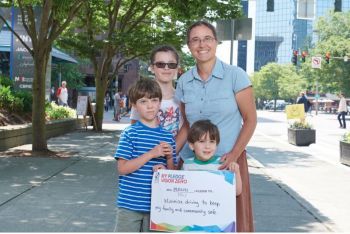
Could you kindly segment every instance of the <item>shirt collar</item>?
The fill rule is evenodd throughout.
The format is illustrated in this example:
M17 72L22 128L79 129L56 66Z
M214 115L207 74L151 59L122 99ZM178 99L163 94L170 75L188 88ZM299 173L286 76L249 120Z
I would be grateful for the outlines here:
M209 160L205 161L203 161L199 160L196 156L194 159L194 161L196 164L205 165L209 164L216 161L218 158L217 156L212 156Z
M220 79L223 79L224 75L224 65L222 61L220 59L216 58L216 62L215 63L214 68L211 75L208 80L212 79L210 78L212 77ZM201 81L201 79L198 73L198 69L195 65L192 71L192 79L190 80L196 79Z

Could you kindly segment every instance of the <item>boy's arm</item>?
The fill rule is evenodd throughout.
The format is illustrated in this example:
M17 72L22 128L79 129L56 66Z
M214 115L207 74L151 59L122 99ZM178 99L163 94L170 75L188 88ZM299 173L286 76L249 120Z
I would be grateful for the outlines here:
M140 168L153 158L156 158L164 155L162 147L160 143L159 145L157 145L151 150L146 153L145 153L138 157L130 160L126 160L121 158L118 159L118 167L117 165L119 175L124 175L129 174L134 172Z

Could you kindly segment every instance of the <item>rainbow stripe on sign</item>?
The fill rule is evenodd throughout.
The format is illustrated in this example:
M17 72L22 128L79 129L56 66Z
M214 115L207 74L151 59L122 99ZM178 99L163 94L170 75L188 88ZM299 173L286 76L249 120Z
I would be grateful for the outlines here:
M152 230L163 231L182 232L236 232L235 227L235 222L233 222L225 227L223 228L220 227L216 225L210 226L199 226L195 225L191 226L175 226L168 224L164 223L160 224L157 224L151 221L151 225L150 229Z

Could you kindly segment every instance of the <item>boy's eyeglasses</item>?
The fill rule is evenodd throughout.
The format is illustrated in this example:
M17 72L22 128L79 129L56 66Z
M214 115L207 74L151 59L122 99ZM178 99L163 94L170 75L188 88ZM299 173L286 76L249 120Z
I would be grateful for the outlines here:
M154 65L158 68L165 68L167 65L169 69L175 69L179 66L178 65L177 63L168 63L160 62L156 62L152 64Z

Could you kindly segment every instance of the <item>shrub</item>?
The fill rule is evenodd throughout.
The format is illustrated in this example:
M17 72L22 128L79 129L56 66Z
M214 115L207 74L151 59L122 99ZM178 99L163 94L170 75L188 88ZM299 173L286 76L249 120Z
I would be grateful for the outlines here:
M341 141L348 143L350 143L350 132L346 132L348 133L345 133L342 137Z
M16 91L15 93L14 91L14 96L20 98L23 104L23 106L22 111L26 113L31 112L32 110L32 105L33 99L32 94L28 91Z
M76 112L75 110L68 107L58 106L56 103L52 102L51 103L47 103L46 106L45 110L47 118L50 120L64 119L67 118L75 118L76 116Z
M293 122L291 125L290 123L290 128L293 129L311 129L313 128L311 124L310 124L305 121L297 121Z
M30 93L26 91L21 91L15 92L11 91L11 87L9 86L1 86L0 89L0 108L6 110L10 112L20 113L27 112L31 112L32 108L32 97Z
M13 98L13 96L12 94L9 86L1 86L0 89L0 108L4 109L8 109Z
M0 75L0 86L9 87L13 87L13 82L9 77L5 77Z

